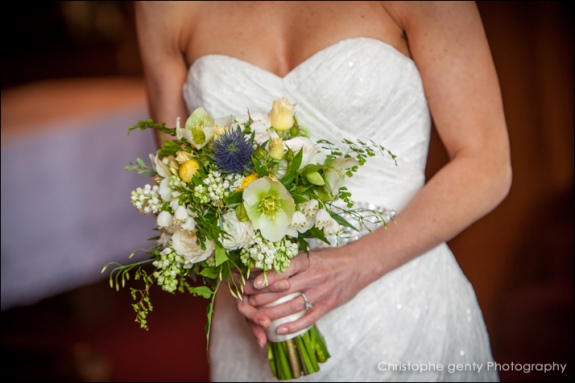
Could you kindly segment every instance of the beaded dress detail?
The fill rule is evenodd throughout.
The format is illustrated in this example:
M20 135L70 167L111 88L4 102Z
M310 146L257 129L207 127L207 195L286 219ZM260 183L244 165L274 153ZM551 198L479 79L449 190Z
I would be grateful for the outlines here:
M338 144L342 139L374 141L392 151L397 157L397 167L389 156L378 156L370 159L346 184L354 200L365 206L386 208L400 212L425 183L425 168L430 135L431 119L419 71L413 61L382 41L362 37L342 40L321 50L300 64L283 78L242 60L223 55L208 55L198 58L190 68L183 92L189 111L201 106L212 116L245 115L249 111L267 111L273 100L284 96L297 104L296 111L300 124L309 128L312 140L325 139ZM446 244L442 244L387 274L361 291L353 300L329 313L318 321L318 327L325 337L331 357L318 372L297 380L302 381L494 381L498 379L497 372L487 366L493 361L484 321L474 291ZM216 381L275 381L268 364L266 349L259 347L243 317L237 312L235 300L224 287L218 294L212 325L210 351L211 380ZM458 364L468 366L464 372L453 372L448 367Z

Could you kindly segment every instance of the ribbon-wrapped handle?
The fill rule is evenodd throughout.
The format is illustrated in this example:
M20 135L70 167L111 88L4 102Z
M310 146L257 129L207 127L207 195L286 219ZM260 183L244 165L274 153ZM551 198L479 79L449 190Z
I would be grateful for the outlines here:
M277 328L281 325L290 322L295 321L303 317L308 310L304 309L303 311L296 313L271 321L270 325L266 330L265 328L268 341L273 342L282 342L287 340L292 339L304 333L313 327L311 326L294 333L283 335L277 334ZM264 306L265 307L272 307L292 300L302 295L303 294L299 292L295 292L284 296Z

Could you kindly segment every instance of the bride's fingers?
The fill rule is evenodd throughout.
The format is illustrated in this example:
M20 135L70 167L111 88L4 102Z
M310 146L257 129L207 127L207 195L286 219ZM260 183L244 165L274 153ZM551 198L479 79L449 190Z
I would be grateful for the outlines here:
M267 318L273 320L291 315L300 312L304 311L306 308L306 300L300 295L284 303L280 304L270 307L258 307L259 311ZM306 293L309 302L315 302L314 298L319 300L319 298L315 298L313 294Z
M319 318L325 314L326 310L322 307L314 307L307 312L303 317L295 321L287 323L282 325L277 328L277 333L281 335L290 334L304 329L310 327L316 323Z
M260 293L253 295L247 297L249 304L255 307L262 306L270 303L290 293L289 291L284 291L280 293Z
M267 341L267 337L263 328L260 326L251 321L247 321L251 327L252 332L256 339L258 343L262 348L266 345Z
M259 289L253 288L253 282L247 281L244 286L245 294L249 295L253 294L257 294L273 292L283 292L289 290L291 286L290 282L287 278L283 278L272 284L264 288Z
M269 327L270 323L270 319L262 312L249 304L245 295L242 300L238 300L237 305L238 311L244 316L251 321L265 328Z
M308 269L310 261L306 253L302 252L290 260L290 266L282 273L276 273L272 271L266 273L262 273L256 277L253 281L253 287L258 290L265 288L274 284L278 281L282 279L288 278L291 276Z

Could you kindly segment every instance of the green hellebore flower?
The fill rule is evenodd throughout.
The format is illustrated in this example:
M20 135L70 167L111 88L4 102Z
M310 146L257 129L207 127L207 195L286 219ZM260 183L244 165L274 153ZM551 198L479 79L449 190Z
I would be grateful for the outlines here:
M243 203L247 214L255 229L259 229L262 235L262 237L272 242L280 241L287 233L295 210L295 204L293 199L282 183L268 176L257 179L251 183L243 190Z

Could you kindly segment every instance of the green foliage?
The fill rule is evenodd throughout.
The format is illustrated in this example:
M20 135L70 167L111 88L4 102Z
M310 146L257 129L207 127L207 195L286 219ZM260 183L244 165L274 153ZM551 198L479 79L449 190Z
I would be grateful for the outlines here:
M133 130L139 129L139 130L143 131L147 129L154 129L162 133L173 136L177 135L174 128L167 128L165 122L159 123L155 123L151 118L146 120L141 120L136 124L131 126L128 130L128 134Z
M124 287L131 277L140 284L140 288L130 288L137 323L144 329L148 331L148 315L153 309L150 298L151 289L155 285L170 293L181 292L208 299L206 334L209 343L215 295L224 280L230 291L237 299L242 299L245 282L252 266L242 263L241 250L226 250L222 244L223 239L230 238L223 228L223 215L234 210L241 221L249 220L243 202L243 192L233 187L216 199L205 197L211 193L206 191L210 186L207 180L217 168L213 146L208 144L199 149L184 137L177 138L176 129L166 127L165 123L155 123L150 119L141 121L130 127L127 131L152 129L175 138L164 142L156 154L160 159L169 156L177 157L181 150L198 162L199 168L189 183L185 183L175 175L168 180L173 197L193 216L194 228L198 246L205 250L208 240L216 243L215 254L209 258L188 268L180 256L170 255L157 241L162 238L158 236L149 239L155 244L148 249L140 249L132 253L130 257L140 250L150 255L148 260L127 265L112 263L105 266L102 273L110 266L115 266L109 275L111 287L117 290ZM367 222L382 222L386 226L385 217L377 211L353 209L354 202L348 189L344 186L335 191L339 183L328 185L335 169L350 177L372 157L377 155L388 156L397 164L396 156L389 150L374 142L342 140L347 151L327 140L320 140L315 143L327 153L326 161L321 164L308 164L300 169L304 156L303 148L296 153L289 148L281 161L268 155L267 142L257 144L250 124L254 121L249 117L248 123L242 123L243 134L249 135L249 142L253 147L250 164L237 173L246 176L254 170L259 177L277 177L293 198L297 211L304 204L315 199L340 226L356 231L368 227ZM270 354L270 363L277 376L288 377L291 373L286 358L289 353L294 358L293 349L300 354L300 363L309 372L318 371L318 364L330 357L321 335L315 327L295 340L288 351L283 343L272 346L274 352ZM314 226L307 231L273 246L292 246L294 256L298 250L310 253L309 239L317 239L329 245L330 243L323 230ZM294 126L289 130L275 132L283 141L296 137L309 137L308 130L294 117ZM138 157L135 162L123 168L127 171L161 179L157 172ZM161 201L155 205L153 214L158 214L163 211L175 215L172 201ZM284 263L279 262L273 266L280 273L290 262L286 257ZM201 116L202 128L212 120L205 110ZM154 261L155 270L149 273L143 266ZM358 162L344 160L348 167L343 169L341 158L353 158ZM343 202L346 209L336 205L338 201ZM345 217L353 217L352 223Z

